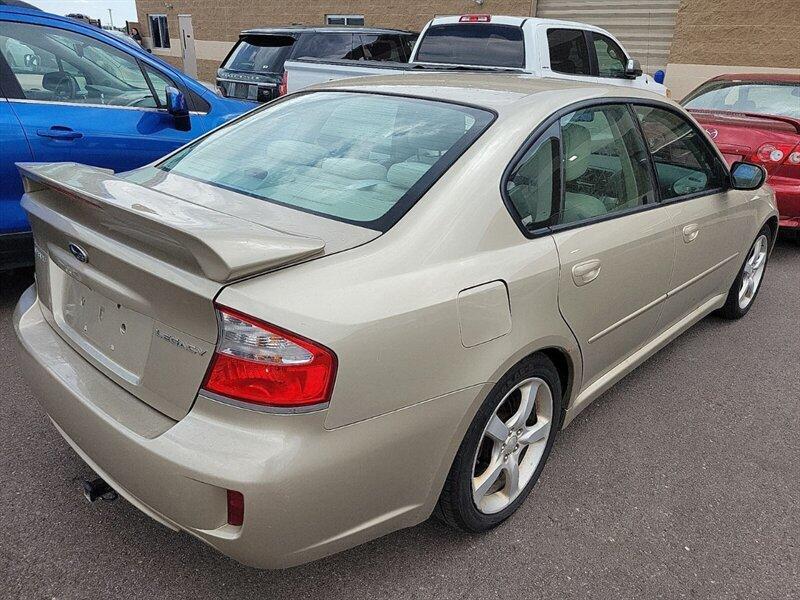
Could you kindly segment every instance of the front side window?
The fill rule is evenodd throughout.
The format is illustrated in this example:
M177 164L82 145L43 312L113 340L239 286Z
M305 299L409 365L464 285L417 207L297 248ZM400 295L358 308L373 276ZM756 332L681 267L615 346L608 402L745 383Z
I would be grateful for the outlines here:
M162 163L162 169L257 198L339 220L381 230L390 228L421 195L419 183L438 177L491 122L493 116L488 111L437 101L349 92L316 92L297 96L261 110L188 146Z
M610 38L599 33L593 32L592 34L594 47L597 58L598 66L598 74L601 77L618 78L625 78L625 71L627 58L619 45Z
M582 109L560 118L564 187L563 202L558 220L558 224L568 224L632 209L655 200L655 192L650 173L647 150L640 136L637 125L627 107L622 104Z
M714 191L724 187L726 174L718 158L708 146L701 134L683 117L671 111L651 106L636 106L635 111L641 123L643 132L654 159L662 200L667 200L683 196Z
M162 14L153 14L148 16L153 47L158 48L170 48L170 43L167 19L166 15Z
M522 28L517 26L488 24L463 24L438 25L430 27L422 38L417 52L416 61L433 63L520 68L525 68L525 52Z
M293 58L345 59L349 59L353 58L353 33L304 33L296 43L295 51L293 53Z
M0 29L0 51L8 62L12 72L19 84L25 99L43 101L97 104L131 107L152 108L161 106L152 93L148 81L134 58L102 42L87 36L44 26L5 22Z
M549 222L554 209L558 210L560 194L560 177L561 163L558 125L554 125L526 152L513 169L506 182L505 187L508 198L512 203L523 226L530 231L546 226Z
M736 81L712 81L704 84L685 98L682 105L689 109L738 112L784 116L800 119L800 82L758 82Z
M559 73L583 75L591 75L591 65L589 53L583 30L561 29L548 29L547 35L550 58L551 69Z

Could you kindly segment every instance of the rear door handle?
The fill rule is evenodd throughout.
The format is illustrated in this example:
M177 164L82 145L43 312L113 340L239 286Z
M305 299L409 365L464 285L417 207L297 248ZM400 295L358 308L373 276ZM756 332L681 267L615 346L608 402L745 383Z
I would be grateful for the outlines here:
M699 226L694 223L684 226L683 231L683 238L685 243L689 243L695 240L699 233Z
M582 286L588 284L598 277L601 270L601 261L597 259L593 259L574 265L572 269L572 274L573 280L576 286Z
M82 133L75 131L70 128L61 126L54 126L49 129L38 129L36 132L38 136L59 140L75 140L83 137Z

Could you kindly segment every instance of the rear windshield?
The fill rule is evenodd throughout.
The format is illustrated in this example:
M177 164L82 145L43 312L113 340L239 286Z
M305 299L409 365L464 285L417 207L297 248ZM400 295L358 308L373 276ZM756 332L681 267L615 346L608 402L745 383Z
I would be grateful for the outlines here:
M350 92L314 92L293 97L255 112L188 146L163 162L159 168L261 199L342 221L384 231L393 225L491 122L493 115L488 111L449 103L404 97Z
M428 29L420 43L415 61L437 63L518 68L525 68L525 55L522 29L518 26L487 24L451 24L433 26Z
M241 71L263 73L280 73L295 41L292 36L264 35L253 35L242 37L221 68Z
M712 81L703 85L684 99L683 105L688 109L715 110L784 116L796 118L800 118L800 83L772 83L721 81Z

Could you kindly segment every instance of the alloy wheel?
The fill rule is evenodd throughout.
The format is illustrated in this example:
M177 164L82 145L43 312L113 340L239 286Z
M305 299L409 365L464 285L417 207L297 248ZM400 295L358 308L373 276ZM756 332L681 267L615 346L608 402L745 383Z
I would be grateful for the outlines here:
M738 295L739 308L743 309L747 308L753 300L759 288L764 272L767 260L768 246L769 245L767 236L762 234L757 238L743 267L741 284Z
M482 513L489 514L500 512L511 504L527 486L539 466L547 444L553 420L553 398L551 389L542 378L530 378L522 381L509 391L495 409L484 430L473 462L472 479L472 492L474 504Z

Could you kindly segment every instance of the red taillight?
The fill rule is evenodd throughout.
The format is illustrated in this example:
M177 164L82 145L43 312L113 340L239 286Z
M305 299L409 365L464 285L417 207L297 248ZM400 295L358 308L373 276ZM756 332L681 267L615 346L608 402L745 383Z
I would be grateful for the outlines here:
M324 403L330 400L337 367L336 356L332 351L307 339L225 307L216 305L220 326L220 337L203 384L205 390L224 397L263 406L280 407L301 407Z
M469 14L467 15L463 15L459 18L459 22L466 23L486 23L491 22L491 15L485 14Z
M244 501L243 494L240 492L232 490L227 490L227 521L229 525L238 526L242 526L244 514Z
M281 80L278 86L278 96L282 96L288 94L288 72L284 71L282 75Z
M768 170L772 167L776 167L781 164L792 155L793 145L781 143L764 143L751 157L751 161L763 164Z

